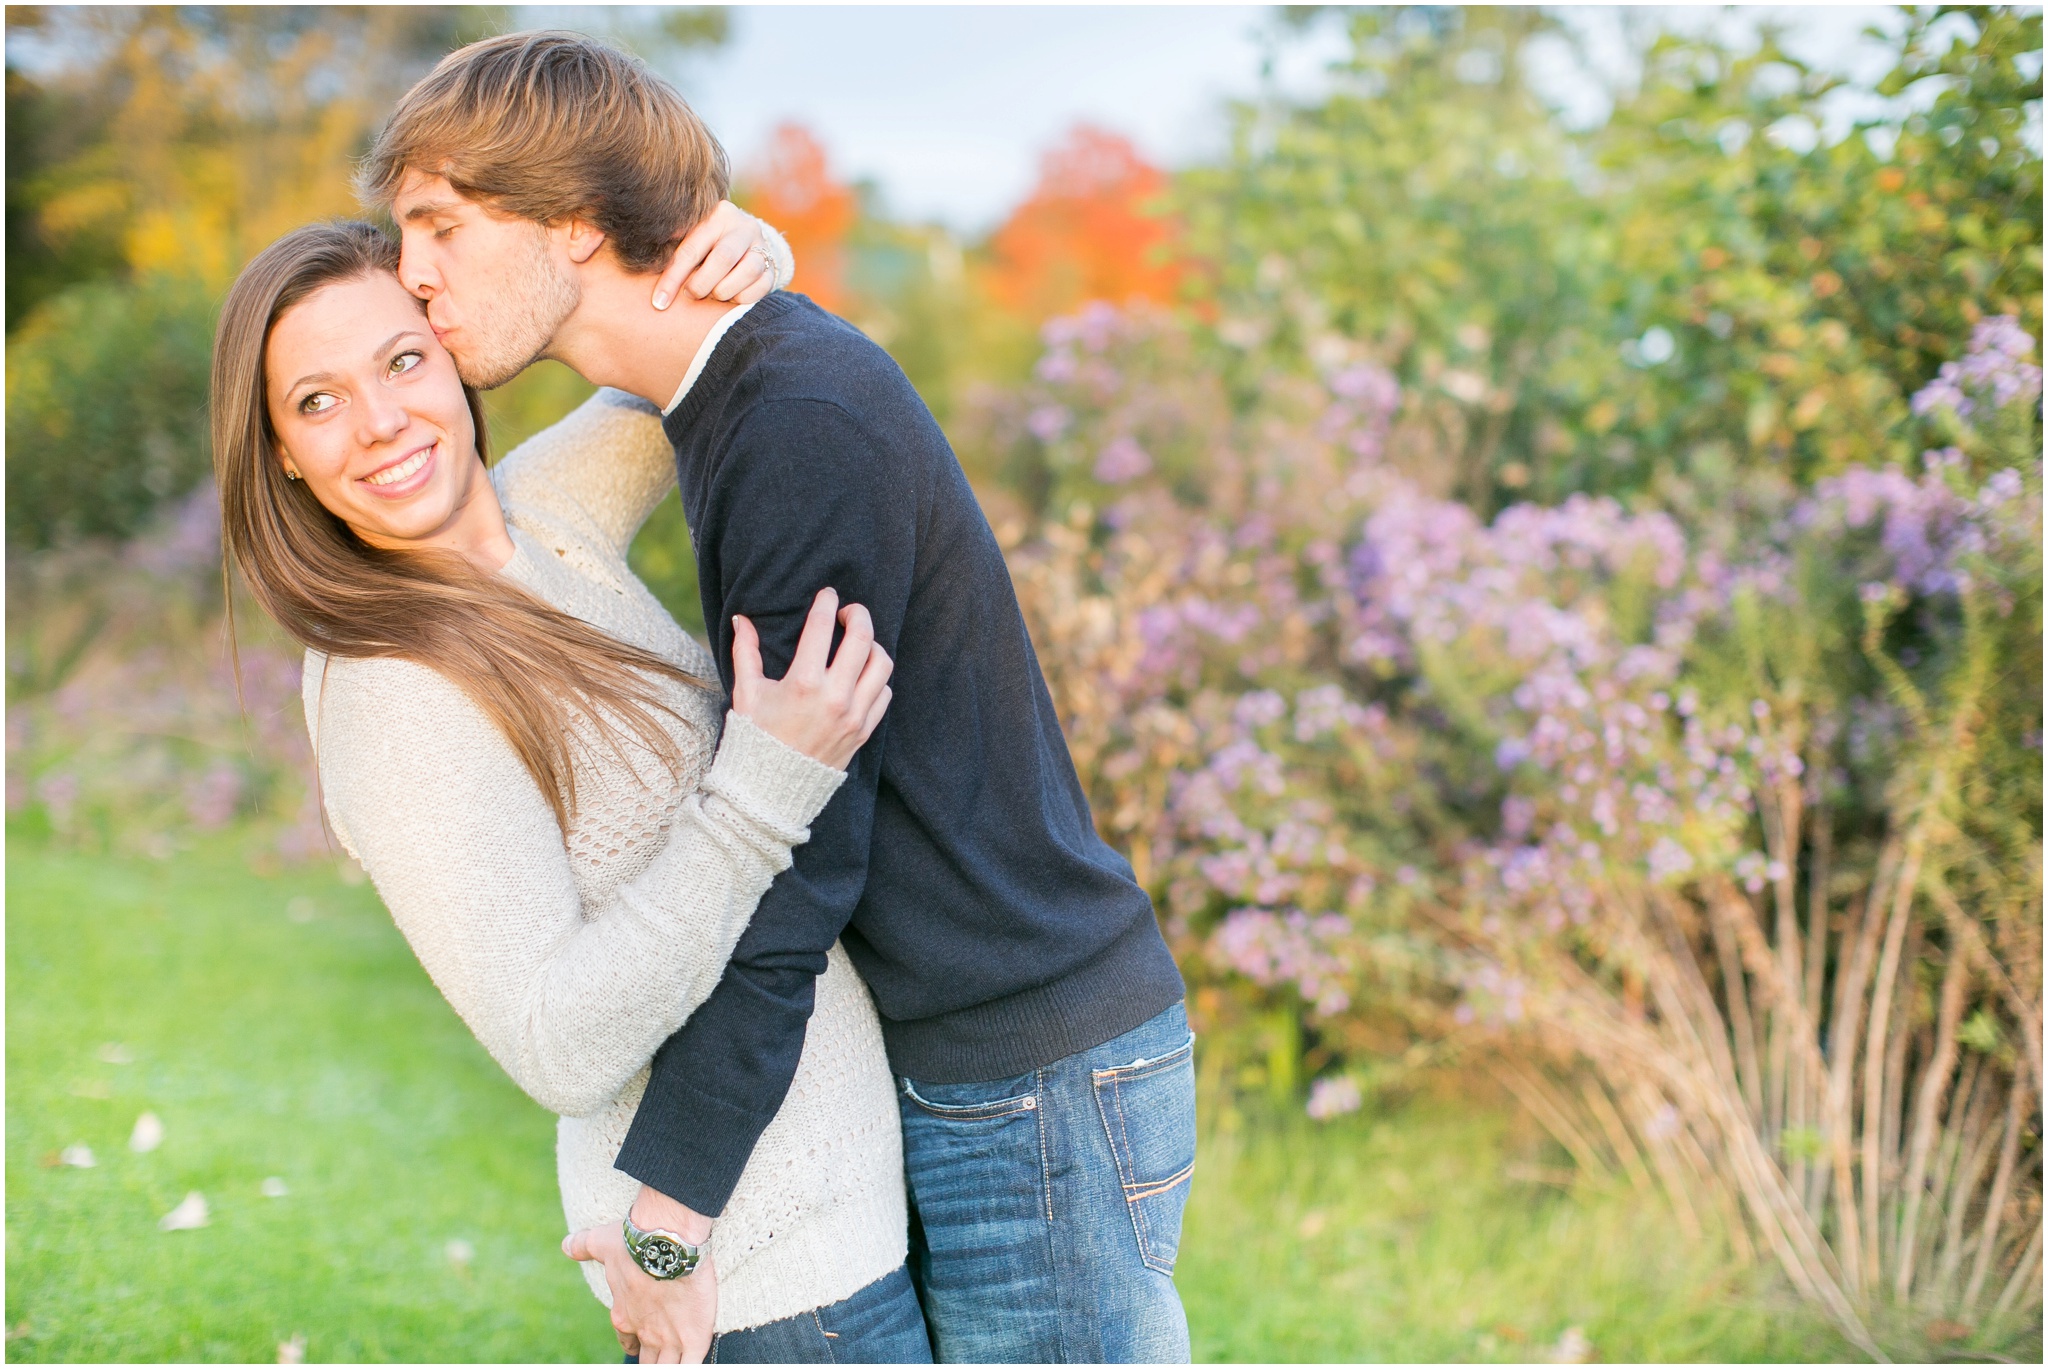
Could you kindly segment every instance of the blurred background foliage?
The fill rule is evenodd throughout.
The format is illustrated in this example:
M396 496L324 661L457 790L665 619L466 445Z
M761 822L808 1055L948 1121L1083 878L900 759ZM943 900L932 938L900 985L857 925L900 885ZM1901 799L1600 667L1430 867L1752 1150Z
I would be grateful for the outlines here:
M1006 550L1100 823L1152 891L1194 993L1209 1143L1235 1168L1276 1108L1322 1126L1458 1080L1510 1100L1540 1133L1510 1166L1530 1185L1633 1206L1700 1256L1770 1270L1835 1340L1684 1342L1599 1329L1602 1354L2039 1355L2041 1233L2041 32L2037 9L1910 9L1885 30L1889 70L1862 89L1791 56L1766 24L1754 45L1640 27L1636 67L1601 120L1571 123L1540 98L1530 64L1579 40L1552 12L1407 8L1291 12L1275 25L1343 24L1351 53L1313 100L1272 93L1231 107L1228 146L1201 165L1162 170L1111 129L1073 128L1009 218L979 239L893 216L877 187L838 178L819 139L794 124L737 166L735 197L789 235L802 289L888 347L946 427ZM352 212L346 173L392 99L449 47L514 21L501 9L8 9L8 816L26 849L185 862L240 833L266 878L328 859L297 711L297 654L255 621L234 674L220 645L218 525L205 475L204 386L213 308L241 260L298 222ZM724 11L627 9L586 15L658 64L723 41ZM589 388L550 362L489 397L495 452L555 419ZM670 500L634 546L635 565L685 624L700 628L687 527ZM1414 1353L1527 1357L1522 1330L1464 1322ZM1276 1356L1294 1342L1239 1340L1198 1318L1198 1351ZM1374 1215L1337 1206L1300 1216L1299 1239ZM1316 1342L1301 1352L1372 1354L1361 1342ZM1558 1325L1558 1358L1592 1353Z

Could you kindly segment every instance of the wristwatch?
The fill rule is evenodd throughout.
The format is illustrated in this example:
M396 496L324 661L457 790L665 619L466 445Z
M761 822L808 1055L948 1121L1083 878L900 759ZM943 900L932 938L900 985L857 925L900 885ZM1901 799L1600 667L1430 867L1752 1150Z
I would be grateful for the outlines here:
M675 1233L664 1230L643 1230L637 1227L628 1213L623 1223L623 1235L627 1249L640 1268L652 1278L665 1281L690 1275L700 1262L706 1246L688 1242Z

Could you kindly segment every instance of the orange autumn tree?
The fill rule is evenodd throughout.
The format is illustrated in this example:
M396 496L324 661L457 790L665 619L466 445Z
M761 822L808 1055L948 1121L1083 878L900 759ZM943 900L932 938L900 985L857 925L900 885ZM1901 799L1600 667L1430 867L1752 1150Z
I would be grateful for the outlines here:
M860 211L855 190L832 177L825 149L810 131L792 122L777 127L764 154L748 167L735 190L736 202L775 225L788 238L798 264L796 287L828 311L843 312L847 304L845 243Z
M984 282L992 299L1005 310L1037 322L1072 309L1088 300L1172 302L1179 273L1163 250L1175 235L1170 221L1148 210L1167 187L1167 175L1144 160L1127 138L1085 123L1074 128L1063 143L1045 154L1035 191L992 236Z

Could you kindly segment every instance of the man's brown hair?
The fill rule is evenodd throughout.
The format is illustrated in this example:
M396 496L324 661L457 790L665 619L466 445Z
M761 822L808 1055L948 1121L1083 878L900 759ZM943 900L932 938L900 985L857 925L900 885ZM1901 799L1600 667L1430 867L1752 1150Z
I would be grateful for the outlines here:
M536 31L483 39L451 53L403 97L357 173L357 191L367 206L388 211L408 170L443 175L459 193L498 212L550 225L580 215L603 231L626 270L648 273L666 263L674 241L709 215L728 191L731 171L725 150L677 92L630 55L576 32Z

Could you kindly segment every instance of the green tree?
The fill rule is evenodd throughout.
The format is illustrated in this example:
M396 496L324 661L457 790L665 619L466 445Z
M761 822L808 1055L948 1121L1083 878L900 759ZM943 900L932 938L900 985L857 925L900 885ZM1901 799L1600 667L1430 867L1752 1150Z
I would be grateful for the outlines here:
M1908 12L1879 94L1916 95L1830 144L1820 136L1824 103L1843 83L1790 57L1768 27L1755 51L1664 33L1645 49L1641 80L1593 130L1565 130L1529 85L1530 42L1564 37L1559 24L1534 12L1395 9L1350 16L1353 51L1326 101L1240 106L1230 156L1184 177L1181 191L1198 289L1243 394L1274 369L1332 369L1363 353L1393 368L1412 396L1407 421L1442 468L1437 480L1485 513L1516 497L1559 498L1568 491L1661 492L1671 501L1720 501L1748 483L1802 484L1850 462L1903 459L1906 402L1986 313L2010 312L2038 336L2041 286L2040 153L2022 134L2040 99L2040 14L2001 10Z

